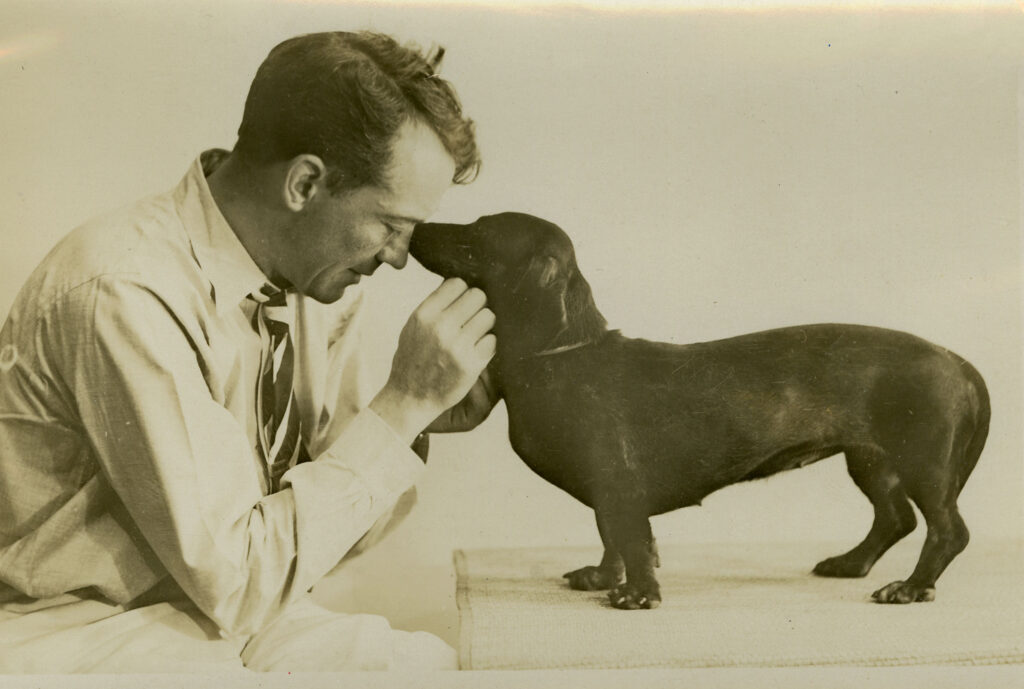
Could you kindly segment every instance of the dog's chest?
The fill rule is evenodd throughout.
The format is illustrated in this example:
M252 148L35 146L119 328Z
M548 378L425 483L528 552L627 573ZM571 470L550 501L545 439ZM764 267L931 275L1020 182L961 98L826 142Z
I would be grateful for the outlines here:
M579 416L579 407L570 399L574 395L563 375L557 375L553 364L549 361L541 361L527 367L519 367L505 384L505 399L509 417L510 435L514 449L525 459L542 459L546 453L565 451L574 427L587 421Z
M593 454L589 444L593 437L594 420L590 405L580 400L588 395L589 382L574 380L573 371L561 361L540 359L503 372L504 395L509 419L509 436L513 449L531 469L550 482L576 495L588 458Z

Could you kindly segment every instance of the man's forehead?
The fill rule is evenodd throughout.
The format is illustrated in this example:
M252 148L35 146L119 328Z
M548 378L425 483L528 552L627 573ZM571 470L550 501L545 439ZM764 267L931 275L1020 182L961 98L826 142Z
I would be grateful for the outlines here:
M444 147L438 135L428 126L413 120L402 126L393 144L391 164L388 176L389 186L393 192L404 195L412 193L429 195L443 193L452 183L456 167L454 159Z
M375 198L374 209L376 213L381 219L399 223L415 224L423 222L434 214L438 209L444 193L451 184L446 185L418 186L407 187L393 186L389 189L381 189Z
M374 210L379 219L397 224L417 224L423 222L437 210L436 203L432 203L425 199L418 199L414 196L402 195L390 190L383 190L375 200Z

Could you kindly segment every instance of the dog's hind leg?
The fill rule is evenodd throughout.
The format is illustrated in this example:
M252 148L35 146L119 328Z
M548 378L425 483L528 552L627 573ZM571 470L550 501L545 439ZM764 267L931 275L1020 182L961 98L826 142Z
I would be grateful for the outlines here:
M567 573L562 576L568 580L570 588L577 590L607 590L613 588L623 581L625 568L620 554L610 543L609 525L606 517L602 519L602 513L597 512L597 525L604 547L604 552L601 562L596 566L587 566Z
M988 395L983 381L975 369L961 359L956 359L954 374L944 367L948 362L948 354L930 363L935 365L927 371L931 386L916 384L884 391L889 401L889 414L878 416L877 436L898 460L893 465L907 494L921 512L927 525L927 534L916 568L907 580L893 582L875 592L872 598L881 603L903 603L934 600L935 582L950 563L968 544L969 532L957 509L957 499L981 453L989 430L990 410Z
M969 539L969 533L955 505L942 505L927 502L918 504L926 520L928 531L919 561L910 577L905 581L895 581L874 592L871 597L879 603L905 603L933 600L935 595L935 582L955 556L965 548Z
M873 593L871 597L881 603L911 603L915 601L929 601L935 599L935 582L953 559L966 548L971 535L956 507L956 501L981 452L988 430L987 402L974 420L960 419L943 433L937 429L937 422L926 426L911 426L904 428L904 450L897 470L908 495L924 516L928 531L918 564L905 582L894 582Z
M919 485L907 485L908 493L920 510L926 522L927 534L918 563L910 577L905 581L895 581L873 593L873 599L881 603L905 603L934 600L935 582L949 564L968 544L969 532L957 508L956 501L959 486L951 485L956 478L946 473L944 479L925 478Z
M861 543L846 553L823 560L815 566L813 573L819 576L832 577L864 577L877 560L894 544L913 531L916 525L915 515L899 477L889 464L887 458L878 450L863 448L850 448L845 450L848 471L854 482L868 498L874 507L874 519L868 534Z

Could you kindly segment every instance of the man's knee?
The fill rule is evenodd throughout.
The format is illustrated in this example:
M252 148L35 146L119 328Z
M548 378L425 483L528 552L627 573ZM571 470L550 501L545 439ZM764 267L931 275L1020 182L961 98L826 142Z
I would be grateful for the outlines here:
M393 653L391 669L424 671L437 670L458 670L458 659L456 651L439 637L424 631L408 632L393 630Z
M392 629L386 618L374 615L337 613L321 607L307 597L292 604L262 630L251 638L241 654L244 663L250 670L263 671L300 672L404 669L427 670L457 669L456 651L437 637L425 632L406 632Z

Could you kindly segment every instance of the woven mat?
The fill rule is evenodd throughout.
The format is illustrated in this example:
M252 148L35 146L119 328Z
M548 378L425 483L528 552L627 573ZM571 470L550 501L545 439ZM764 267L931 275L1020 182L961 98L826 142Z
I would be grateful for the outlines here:
M803 544L662 546L659 576L664 600L658 610L622 611L611 608L604 593L571 591L561 577L564 572L600 560L600 549L558 548L455 551L459 618L461 669L595 669L862 665L871 666L940 664L969 665L1024 662L1024 579L1021 575L1024 552L1020 543L971 544L939 580L936 601L903 606L873 604L869 593L890 581L907 577L916 561L919 545L907 542L895 546L865 579L824 579L807 573L818 559L841 552L842 547Z

